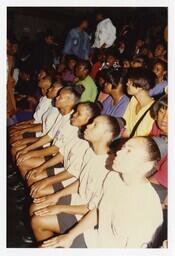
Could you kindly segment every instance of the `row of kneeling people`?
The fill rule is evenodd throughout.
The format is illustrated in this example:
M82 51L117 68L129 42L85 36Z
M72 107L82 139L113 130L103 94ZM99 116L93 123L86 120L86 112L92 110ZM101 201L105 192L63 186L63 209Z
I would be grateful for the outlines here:
M63 87L59 82L50 87L49 83L41 84L43 95L36 109L33 120L17 124L9 129L12 155L21 174L30 190L30 196L34 199L30 208L31 224L34 235L39 247L70 247L74 248L101 247L129 248L134 247L150 247L163 222L163 217L161 203L157 193L147 178L154 172L157 164L167 153L167 141L155 133L156 137L133 137L129 139L121 146L120 139L123 120L107 115L101 115L101 104L89 102L78 103L84 88L80 85ZM119 141L116 147L111 147L115 141ZM161 111L160 105L157 111Z

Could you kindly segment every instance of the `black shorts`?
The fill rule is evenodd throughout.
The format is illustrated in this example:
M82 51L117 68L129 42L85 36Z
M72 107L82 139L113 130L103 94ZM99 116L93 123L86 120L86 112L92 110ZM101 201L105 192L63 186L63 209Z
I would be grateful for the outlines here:
M57 214L57 218L60 229L60 233L63 234L73 227L76 223L77 225L77 220L75 216L71 214L63 213L59 213L61 214ZM64 205L70 205L71 201L71 195L66 196L61 198L60 199L57 204Z

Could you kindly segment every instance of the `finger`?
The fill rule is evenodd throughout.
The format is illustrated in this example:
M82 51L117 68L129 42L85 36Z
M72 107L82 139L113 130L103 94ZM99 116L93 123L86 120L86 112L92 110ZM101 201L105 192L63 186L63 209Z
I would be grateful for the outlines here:
M45 201L46 199L46 197L42 197L40 198L34 199L34 201L32 202L36 203L40 203Z
M33 213L37 216L44 216L49 214L49 211L47 210L39 210Z
M44 242L43 242L42 246L43 248L46 247L55 247L59 246L59 244L57 240L55 239L52 239L48 240Z

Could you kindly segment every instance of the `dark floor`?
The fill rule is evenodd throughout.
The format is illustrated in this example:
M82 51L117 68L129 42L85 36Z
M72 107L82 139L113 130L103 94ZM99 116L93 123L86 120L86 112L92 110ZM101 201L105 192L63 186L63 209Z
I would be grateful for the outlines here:
M32 243L28 243L24 242L22 238L27 235L31 234L30 230L30 226L28 218L28 209L29 201L26 196L26 192L22 189L16 191L12 190L14 183L16 183L16 184L20 181L19 177L14 176L14 177L7 180L7 247L10 248L24 248L33 247Z

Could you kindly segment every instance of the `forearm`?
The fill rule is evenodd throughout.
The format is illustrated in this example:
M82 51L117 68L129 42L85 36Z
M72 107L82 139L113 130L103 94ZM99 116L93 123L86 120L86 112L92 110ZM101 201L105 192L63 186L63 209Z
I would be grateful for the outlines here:
M68 235L71 236L72 239L74 239L79 235L83 233L85 231L90 228L92 228L97 225L97 209L94 209L90 211L78 222L78 224L68 232Z
M59 149L55 146L50 146L52 147L47 147L43 149L39 150L35 150L31 152L31 156L34 157L42 157L50 155L57 153Z
M34 121L34 119L32 119L27 121L23 121L21 122L16 124L15 126L19 126L23 125L32 124Z
M26 148L28 149L26 150L30 151L38 148L50 142L51 141L53 140L47 135L46 135L42 137L37 140L36 142Z
M76 181L73 183L69 185L63 189L59 191L56 193L55 194L56 196L57 194L59 198L69 195L70 195L78 191L79 183L78 179L77 181Z
M32 138L24 138L20 140L20 146L25 145L29 143L33 143L37 141L39 139L35 137L30 137ZM12 145L13 147L13 144Z
M87 206L88 205L60 205L57 207L61 207L61 213L64 213L62 212L74 215L78 214L81 215L85 215L89 210Z
M47 184L50 185L61 182L65 180L69 179L73 177L68 171L64 171L56 175L52 176L48 178L47 179Z
M42 131L42 124L34 124L22 130L22 132L23 134L27 132L38 132Z
M42 166L43 169L46 169L55 165L62 162L64 159L63 155L62 155L59 153L53 157L49 160L45 162Z

